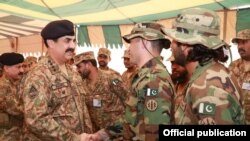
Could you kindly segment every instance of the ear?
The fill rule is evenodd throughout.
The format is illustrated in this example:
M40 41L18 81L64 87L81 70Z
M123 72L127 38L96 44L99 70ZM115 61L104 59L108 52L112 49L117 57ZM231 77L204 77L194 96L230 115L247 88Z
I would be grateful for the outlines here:
M47 43L50 48L53 48L54 45L54 41L50 39L47 39Z
M4 71L7 72L9 68L9 66L4 65L3 68Z

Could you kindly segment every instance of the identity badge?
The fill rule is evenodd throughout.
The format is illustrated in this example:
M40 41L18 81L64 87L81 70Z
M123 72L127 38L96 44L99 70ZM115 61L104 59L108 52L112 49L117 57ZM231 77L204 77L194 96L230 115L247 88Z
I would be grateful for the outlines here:
M93 106L96 107L101 107L101 100L99 99L93 99Z
M242 87L243 88L241 89L250 90L250 83L246 82L243 82Z

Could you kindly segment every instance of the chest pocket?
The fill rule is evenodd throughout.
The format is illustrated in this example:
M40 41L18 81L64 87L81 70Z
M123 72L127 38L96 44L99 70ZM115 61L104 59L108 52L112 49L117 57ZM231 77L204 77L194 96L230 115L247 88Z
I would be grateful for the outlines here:
M48 103L49 105L47 106L52 107L56 107L60 105L64 102L68 102L67 101L71 95L68 86L69 88L69 86L68 82L64 82L62 81L60 82L52 83L51 87L50 88L52 92L52 100Z

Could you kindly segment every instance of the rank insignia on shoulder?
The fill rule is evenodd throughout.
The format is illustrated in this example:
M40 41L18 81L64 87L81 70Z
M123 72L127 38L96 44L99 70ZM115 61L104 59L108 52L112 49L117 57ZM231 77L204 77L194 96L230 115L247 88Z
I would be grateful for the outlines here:
M112 82L113 85L118 85L120 82L121 81L117 79L113 79Z
M38 96L38 90L32 85L29 91L29 94L30 98L34 98L37 94Z
M205 102L201 103L200 102L198 111L200 114L213 115L215 114L216 106L216 105L212 103L203 103Z
M145 95L150 96L154 96L158 95L158 89L155 89L147 88L147 94Z
M148 110L152 112L156 110L158 106L158 105L157 101L153 99L150 99L146 101L146 105L145 105L147 109Z

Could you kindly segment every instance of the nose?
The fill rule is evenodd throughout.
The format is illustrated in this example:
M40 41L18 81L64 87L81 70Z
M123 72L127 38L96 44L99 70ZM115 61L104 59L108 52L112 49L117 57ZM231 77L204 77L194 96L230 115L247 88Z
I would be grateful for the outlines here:
M22 72L24 72L24 67L20 67L19 71Z
M71 48L75 49L76 47L76 42L72 40L70 43L70 48Z

